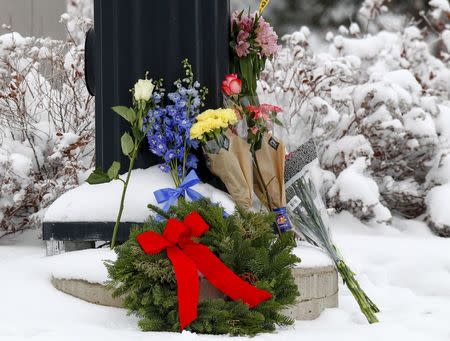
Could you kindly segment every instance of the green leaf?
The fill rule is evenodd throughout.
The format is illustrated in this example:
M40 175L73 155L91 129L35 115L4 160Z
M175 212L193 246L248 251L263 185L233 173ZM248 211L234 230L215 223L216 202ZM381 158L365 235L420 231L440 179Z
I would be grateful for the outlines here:
M123 134L121 138L121 146L123 154L128 156L130 155L134 148L134 143L133 139L128 132L127 132Z
M272 120L274 123L282 127L283 127L283 125L281 121L274 115L273 114Z
M107 173L108 176L111 180L119 178L118 177L121 166L119 162L115 161L114 161L108 170Z
M240 67L243 78L248 82L250 82L252 77L253 69L251 61L252 60L248 57L244 57L246 58L241 58L239 62L240 62Z
M111 180L107 173L100 169L95 169L90 175L87 179L86 182L90 184L90 185L94 185L98 184L107 183L111 181Z
M131 123L132 123L136 120L137 116L134 110L130 108L123 106L116 106L111 109L114 111L127 121Z

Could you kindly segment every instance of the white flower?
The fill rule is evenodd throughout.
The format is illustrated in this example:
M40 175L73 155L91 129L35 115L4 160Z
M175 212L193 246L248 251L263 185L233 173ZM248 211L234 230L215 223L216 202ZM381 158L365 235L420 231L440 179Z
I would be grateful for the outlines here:
M134 97L136 101L141 101L139 100L147 101L149 100L153 92L155 86L153 85L151 78L150 80L144 79L139 79L137 83L135 84L134 89Z

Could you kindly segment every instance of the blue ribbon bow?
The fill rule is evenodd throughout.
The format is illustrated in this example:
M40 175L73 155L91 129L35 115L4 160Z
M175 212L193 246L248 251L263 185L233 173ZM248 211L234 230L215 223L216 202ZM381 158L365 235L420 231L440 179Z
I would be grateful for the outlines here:
M169 208L175 204L180 196L184 198L187 196L194 201L200 200L204 198L200 193L190 188L201 182L195 171L191 170L185 178L179 187L175 189L171 188L166 188L155 191L154 195L158 204L164 204L162 209L166 212L168 212Z

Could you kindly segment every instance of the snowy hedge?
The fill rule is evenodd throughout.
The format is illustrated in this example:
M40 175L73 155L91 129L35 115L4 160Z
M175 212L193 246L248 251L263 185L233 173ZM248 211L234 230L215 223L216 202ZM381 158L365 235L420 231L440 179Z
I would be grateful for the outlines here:
M324 52L314 52L310 44L311 32L305 27L283 38L285 45L278 58L268 65L259 84L259 92L267 102L280 104L285 110L281 118L285 128L277 128L277 133L285 139L291 152L307 138L313 137L317 143L324 186L322 190L330 206L338 210L348 210L361 219L372 219L389 222L393 213L412 218L424 215L432 228L441 235L450 235L450 209L448 202L450 195L450 59L448 53L450 49L450 26L444 21L450 13L447 1L432 0L433 11L424 17L424 22L433 26L429 31L421 24L407 25L396 31L380 31L374 34L363 34L355 22L348 28L341 27L338 35L328 34ZM377 1L366 0L361 13L375 14L369 6L378 6Z
M94 148L94 120L93 99L87 93L84 80L84 52L80 40L70 33L79 32L74 28L82 23L86 28L90 21L65 15L61 18L67 25L69 34L66 41L57 41L46 38L25 38L14 31L0 36L0 236L39 225L43 209L66 190L80 184L84 179L84 172L93 166Z
M448 0L430 0L431 11L419 22L396 20L405 23L401 28L391 31L382 30L366 35L355 22L348 27L340 27L338 35L330 33L326 36L328 43L320 48L311 48L313 37L306 27L283 38L284 48L276 59L267 65L259 85L260 95L269 103L275 103L285 109L282 119L285 128L277 128L277 134L285 138L290 152L312 135L318 144L320 165L316 175L322 179L322 190L329 206L338 210L348 210L361 219L372 219L389 222L393 213L411 217L423 216L433 230L440 235L450 236L450 141L450 27L448 22L450 7ZM92 23L86 16L92 16L92 2L82 0L70 1L69 14L61 16L69 32L66 42L40 38L25 38L14 32L0 37L0 239L3 234L38 225L44 208L62 193L84 181L86 170L93 166L94 151L93 100L87 93L84 84L82 43L85 31ZM387 11L384 0L364 0L360 15L381 24L388 21L378 15Z

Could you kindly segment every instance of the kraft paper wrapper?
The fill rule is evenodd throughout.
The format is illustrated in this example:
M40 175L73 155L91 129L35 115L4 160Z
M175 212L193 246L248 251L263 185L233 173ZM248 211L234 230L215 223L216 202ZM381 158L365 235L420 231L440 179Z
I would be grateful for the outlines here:
M269 209L269 206L261 182L262 181L266 184L268 192L272 202L272 209L286 206L285 179L285 146L282 142L275 139L270 134L264 134L262 141L261 148L255 152L255 156L261 172L262 179L258 176L256 165L254 166L255 192L262 203ZM272 138L272 146L269 142ZM277 144L277 148L272 147Z
M229 140L229 146L228 150L221 148L219 152L215 154L204 152L209 160L208 166L212 173L219 177L225 185L228 191L238 206L248 209L252 208L253 194L253 173L252 158L250 150L250 146L247 142L228 130L224 133Z

